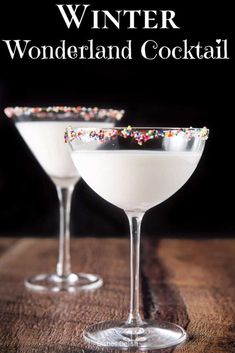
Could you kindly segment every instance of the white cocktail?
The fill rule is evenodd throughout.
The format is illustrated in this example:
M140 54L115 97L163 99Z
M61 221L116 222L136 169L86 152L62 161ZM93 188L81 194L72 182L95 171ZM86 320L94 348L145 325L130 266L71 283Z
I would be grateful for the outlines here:
M153 349L160 349L177 345L185 340L186 336L185 330L178 325L168 322L143 320L139 312L139 258L141 221L146 211L164 201L171 196L185 184L195 170L203 152L208 133L206 128L199 129L187 128L130 128L102 129L79 129L67 128L66 133L66 140L69 144L72 158L77 169L82 177L91 188L106 200L124 210L129 220L131 241L130 266L130 312L126 321L114 322L102 322L89 327L83 335L88 341L103 347L120 349L137 348L142 350Z
M114 126L114 122L98 122L94 123L89 121L85 122L79 121L78 122L66 120L67 121L26 121L16 122L16 127L34 155L41 165L57 186L64 187L68 187L75 184L79 180L79 175L78 171L75 167L73 161L71 160L69 151L67 147L64 143L63 135L66 128L70 124L77 128L82 128L92 126L98 126L110 128Z
M125 150L123 151L73 151L72 156L75 165L83 178L90 187L107 201L125 210L139 209L145 211L155 206L164 201L179 189L189 178L195 169L201 156L200 152L186 152L138 151Z
M111 109L86 108L78 107L54 107L38 108L17 107L13 108L6 108L5 112L8 117L12 118L19 132L38 161L53 181L56 187L60 204L60 231L59 254L56 272L53 274L42 274L31 277L25 281L27 287L34 290L40 290L59 291L63 290L73 292L83 289L95 289L102 285L102 280L100 276L91 274L80 273L78 274L72 273L70 259L70 234L69 230L70 216L71 198L74 187L80 176L71 159L67 146L65 145L63 135L66 127L71 124L78 128L93 126L99 127L113 127L117 120L121 119L124 111L120 111Z

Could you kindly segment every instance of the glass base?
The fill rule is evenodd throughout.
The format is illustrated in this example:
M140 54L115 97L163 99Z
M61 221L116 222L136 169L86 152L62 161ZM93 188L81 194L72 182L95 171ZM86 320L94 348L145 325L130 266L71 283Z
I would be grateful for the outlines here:
M102 286L103 282L102 278L100 276L91 274L81 273L76 274L72 273L67 276L59 276L56 274L40 274L29 278L24 281L25 285L28 289L36 291L46 291L57 292L62 291L73 292L77 292L83 290L91 290L96 289Z
M141 325L137 326L130 325L125 322L110 322L103 322L90 326L84 333L84 337L89 343L108 348L124 349L137 348L140 350L146 350L161 349L175 346L185 341L187 335L184 329L177 325L169 322L153 321L144 321Z

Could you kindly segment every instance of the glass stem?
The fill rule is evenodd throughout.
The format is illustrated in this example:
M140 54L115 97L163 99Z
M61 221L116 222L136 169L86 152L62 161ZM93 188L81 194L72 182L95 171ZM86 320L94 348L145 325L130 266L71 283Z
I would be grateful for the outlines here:
M143 323L139 311L139 278L140 256L140 235L141 223L144 213L140 211L138 212L133 212L125 211L129 221L130 231L130 310L128 318L126 322L128 324L137 326Z
M71 272L70 248L70 219L71 201L74 185L69 187L57 187L57 191L59 200L60 210L60 214L59 247L59 253L57 267L57 275L61 277L67 277Z

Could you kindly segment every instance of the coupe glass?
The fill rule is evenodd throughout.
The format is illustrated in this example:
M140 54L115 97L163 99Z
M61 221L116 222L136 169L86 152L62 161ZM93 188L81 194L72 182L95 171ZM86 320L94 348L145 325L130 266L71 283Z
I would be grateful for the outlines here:
M116 121L122 118L124 111L109 109L105 109L77 107L62 107L23 107L5 108L6 115L13 120L18 130L36 158L55 184L57 190L60 206L60 226L59 249L58 261L55 273L47 274L40 274L32 277L25 280L26 287L38 291L59 291L63 290L73 292L83 289L94 289L102 286L102 278L97 275L82 273L75 274L71 271L70 250L70 212L72 192L76 183L80 178L79 174L72 161L67 147L64 143L62 136L66 127L71 123L76 127L103 126L111 128L115 125Z
M97 323L85 330L84 336L89 342L104 347L124 349L135 347L142 350L164 348L177 345L186 339L186 333L182 327L173 323L159 321L147 321L142 318L139 311L139 269L140 233L141 221L146 211L167 199L185 184L194 171L201 157L209 131L205 128L130 128L98 129L94 128L76 129L70 127L66 129L65 138L69 145L73 161L83 179L98 194L106 200L124 210L128 218L130 227L130 310L129 315L125 321L115 322L110 321Z

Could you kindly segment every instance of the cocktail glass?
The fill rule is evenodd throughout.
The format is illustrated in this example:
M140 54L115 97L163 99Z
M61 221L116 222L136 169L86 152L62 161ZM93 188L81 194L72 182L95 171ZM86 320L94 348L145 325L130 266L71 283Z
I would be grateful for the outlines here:
M114 126L117 120L121 119L124 112L119 110L77 107L59 107L22 107L6 108L5 112L8 117L12 118L18 130L36 158L55 184L58 195L60 207L60 223L59 252L57 265L55 273L47 274L40 274L29 278L25 280L26 287L36 291L64 291L75 292L82 289L86 290L91 289L96 289L102 285L102 278L98 275L82 273L75 274L71 271L70 248L70 217L71 199L74 187L80 177L78 172L71 159L68 149L63 140L63 134L66 127L72 123L75 127L102 126L110 128Z
M70 148L72 158L81 176L94 191L106 200L124 210L128 218L130 227L130 310L129 315L125 321L115 322L110 321L97 323L85 330L84 336L89 342L101 346L120 349L135 348L144 350L164 348L177 345L186 339L186 333L182 327L173 323L159 321L147 321L142 318L139 311L139 269L140 247L140 233L141 221L146 211L167 199L185 184L194 171L201 157L209 131L205 128L138 128L90 129L74 129L70 127L66 131L65 136Z

